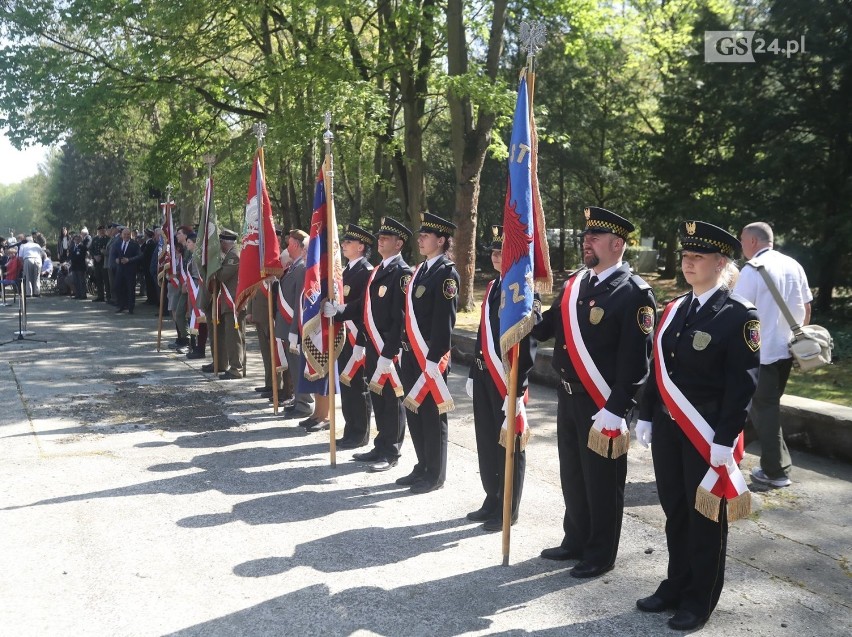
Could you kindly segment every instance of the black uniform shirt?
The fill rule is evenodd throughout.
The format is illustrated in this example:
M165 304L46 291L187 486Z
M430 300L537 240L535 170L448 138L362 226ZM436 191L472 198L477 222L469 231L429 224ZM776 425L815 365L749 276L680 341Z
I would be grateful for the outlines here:
M459 276L452 262L444 255L440 255L428 269L426 273L422 274L423 265L412 288L413 299L412 304L418 327L429 349L426 359L437 363L450 350L452 331L456 322L457 298L459 283Z

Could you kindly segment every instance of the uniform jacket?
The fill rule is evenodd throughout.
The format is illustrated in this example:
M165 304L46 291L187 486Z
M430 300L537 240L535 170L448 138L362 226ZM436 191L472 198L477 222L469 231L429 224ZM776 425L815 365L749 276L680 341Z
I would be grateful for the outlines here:
M381 268L375 275L369 289L373 320L384 341L384 348L378 355L391 359L397 355L401 346L401 340L404 324L404 289L413 271L403 260L401 255L396 255L385 268Z
M238 281L240 256L235 244L227 253L223 255L221 268L216 272L215 277L231 294L232 298L236 301Z
M300 322L297 318L300 311L306 269L304 257L300 256L293 262L280 280L281 293L286 302L293 308L294 316L292 323L288 323L280 314L276 316L275 327L275 336L287 341L290 333L294 333L299 341L301 337L299 332Z
M358 334L355 345L366 346L367 339L363 324L363 302L367 284L373 268L366 259L361 259L354 266L346 268L343 272L343 302L346 306L344 312L335 319L339 321L352 320L358 329Z
M662 347L669 376L715 431L714 443L730 447L744 427L750 402L756 387L759 365L759 325L757 311L751 303L721 287L698 311L687 325L685 321L690 305L686 300L681 304L668 329L662 336ZM639 418L650 421L661 401L655 377L652 373L642 399Z
M528 384L528 376L534 364L537 346L537 342L528 335L520 341L519 346L518 386L516 390L516 395L521 396ZM500 335L499 312L502 288L500 278L496 278L490 292L490 298L488 322L497 354L500 358ZM483 337L481 323L477 330L475 353L477 360L482 360L484 365L483 350ZM533 309L536 323L541 322L541 303L539 295L535 294ZM469 377L473 377L474 366L470 367Z
M458 298L459 276L452 262L443 254L428 270L424 275L420 273L412 288L413 299L412 304L420 331L429 348L426 359L437 363L450 350L452 331L455 324ZM407 334L404 340L408 340Z
M635 393L648 377L652 340L653 318L656 314L656 305L653 291L643 279L630 273L629 266L624 262L621 267L591 290L587 289L586 280L588 276L584 269L575 275L583 277L577 303L577 313L581 336L592 359L612 391L604 407L612 413L623 417L634 404ZM563 380L573 383L581 382L567 351L561 308L564 287L551 308L543 313L542 321L532 329L532 336L540 341L555 337L555 343L552 364ZM604 314L597 324L591 321L592 308L601 308ZM642 320L646 317L649 307L652 319L650 325Z

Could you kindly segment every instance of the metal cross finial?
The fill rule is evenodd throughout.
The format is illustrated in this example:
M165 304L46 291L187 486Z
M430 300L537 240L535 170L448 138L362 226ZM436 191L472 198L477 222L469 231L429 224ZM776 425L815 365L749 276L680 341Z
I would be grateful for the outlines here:
M202 158L204 162L208 168L208 176L212 175L212 169L216 162L216 157L214 153L203 154Z
M544 46L547 32L546 27L543 22L535 21L522 21L520 31L521 49L527 53L528 57L528 65L532 70L534 63L534 59L538 51Z
M323 136L324 141L328 145L333 141L334 137L333 133L331 131L331 121L332 117L330 111L326 111L324 117L326 130Z
M170 182L167 186L166 191L167 191L166 198L166 203L169 203L171 200L171 195L173 188L172 184Z
M259 148L263 146L263 140L266 134L268 127L266 123L262 122L257 122L253 124L252 129L258 141L258 146Z

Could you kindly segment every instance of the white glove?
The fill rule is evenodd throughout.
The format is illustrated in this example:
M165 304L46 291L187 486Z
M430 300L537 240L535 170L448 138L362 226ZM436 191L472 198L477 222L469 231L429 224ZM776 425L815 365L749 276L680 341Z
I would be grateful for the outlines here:
M602 430L619 431L623 434L629 432L625 419L614 414L603 408L593 416L593 425L595 429Z
M438 378L441 374L438 363L433 361L427 360L426 363L426 367L425 371L426 375L432 378Z
M327 300L323 302L321 307L323 316L326 317L334 317L337 313L337 311L334 303Z
M354 360L358 361L362 360L365 356L365 346L353 346L353 351L352 355Z
M712 467L719 467L724 465L733 466L734 464L734 459L733 454L734 448L712 443L710 453L710 462Z
M298 338L296 334L290 333L288 336L289 347L292 352L298 354L300 353L300 348L298 342Z
M377 362L376 371L383 375L391 370L393 363L392 359L387 358L383 356L380 356Z
M645 448L649 448L652 441L652 424L650 421L642 420L638 420L635 429L635 435L638 442Z
M465 390L468 397L472 399L473 399L473 380L472 378L468 378L466 382Z

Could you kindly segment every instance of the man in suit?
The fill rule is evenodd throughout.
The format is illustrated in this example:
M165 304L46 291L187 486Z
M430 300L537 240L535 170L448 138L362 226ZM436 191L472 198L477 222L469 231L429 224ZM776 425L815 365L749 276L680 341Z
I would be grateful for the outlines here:
M647 377L656 307L652 289L640 277L631 274L628 264L622 260L628 236L634 229L633 223L603 208L590 207L585 210L586 226L583 235L583 257L586 268L573 274L552 306L532 330L532 336L540 341L556 337L552 364L562 380L558 388L557 439L562 490L566 509L563 524L564 536L560 545L541 551L542 558L558 560L581 560L569 573L576 578L594 577L612 569L616 558L622 522L629 436L625 418L635 404L634 396Z
M118 246L121 242L121 234L123 227L116 223L111 223L109 226L109 240L107 243L105 256L106 260L107 277L106 282L106 294L107 304L116 306L118 303L115 276L117 268L116 260L118 255Z
M157 243L154 237L155 232L153 228L145 229L145 242L142 248L142 265L141 265L146 287L146 304L157 306L159 305L159 292L154 273L150 267L153 256L157 249Z
M378 231L378 251L382 259L381 264L372 271L364 298L363 317L368 343L366 349L366 376L369 380L373 410L378 432L371 451L353 454L353 460L370 463L368 469L374 472L386 471L397 465L405 432L405 415L401 400L404 392L396 360L400 347L404 321L404 291L411 277L411 269L402 258L400 252L411 236L411 230L391 217L384 217Z
M222 266L210 279L218 281L220 286L220 319L216 327L219 346L219 368L225 370L217 376L221 380L235 380L243 377L245 346L245 309L234 315L233 302L236 298L238 281L240 256L236 246L237 233L223 228L219 234L222 256ZM213 372L213 363L202 367L203 371Z
M314 401L310 393L298 393L300 362L299 334L301 327L300 307L305 275L305 253L309 239L308 234L301 230L296 229L289 232L287 243L287 252L293 262L281 278L279 285L287 316L277 314L275 318L275 337L283 340L287 345L287 355L288 369L294 389L294 402L284 410L284 418L289 419L309 416L313 413Z
M134 314L135 302L135 291L136 275L141 257L140 247L136 241L131 240L131 233L129 229L124 228L117 243L115 262L117 267L115 276L117 303L118 308L115 313L121 313L126 310L131 314Z
M343 274L343 298L341 304L324 303L323 311L326 316L337 316L337 321L346 321L347 339L339 357L341 406L345 423L343 435L336 443L338 449L353 449L366 445L369 441L372 406L365 370L367 337L364 329L363 312L363 301L367 283L373 270L368 260L371 248L375 243L375 237L364 229L355 224L349 224L341 242L341 251L348 262Z

